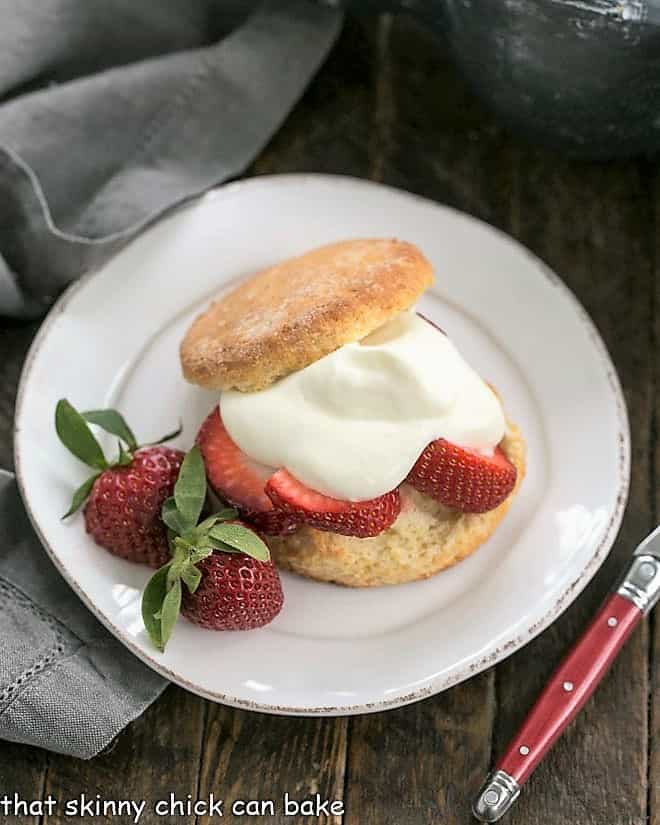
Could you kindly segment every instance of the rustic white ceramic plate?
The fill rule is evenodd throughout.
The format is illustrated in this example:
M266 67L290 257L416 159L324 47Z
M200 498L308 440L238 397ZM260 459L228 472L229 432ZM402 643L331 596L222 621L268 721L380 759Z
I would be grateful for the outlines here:
M288 714L340 714L373 711L404 704L444 689L503 659L539 633L577 596L604 559L617 533L627 494L630 449L626 412L615 370L591 320L562 282L522 246L489 226L446 207L382 186L350 178L293 175L258 178L225 186L157 223L96 273L79 281L58 301L38 334L24 368L17 405L15 442L17 475L32 521L53 561L81 598L126 646L157 671L192 691L230 705ZM155 652L143 630L139 605L148 570L114 558L87 539L80 516L64 523L59 519L86 470L56 441L52 418L57 399L66 395L78 408L117 406L144 441L161 435L183 418L185 428L178 444L190 445L199 423L217 399L185 383L179 373L177 345L192 316L216 293L263 266L320 244L353 236L397 236L418 244L436 267L437 284L421 302L422 311L442 326L487 379L496 385L529 444L528 475L512 509L492 539L472 557L428 582L358 591L283 574L286 603L281 615L266 629L244 633L212 633L180 620L165 654Z

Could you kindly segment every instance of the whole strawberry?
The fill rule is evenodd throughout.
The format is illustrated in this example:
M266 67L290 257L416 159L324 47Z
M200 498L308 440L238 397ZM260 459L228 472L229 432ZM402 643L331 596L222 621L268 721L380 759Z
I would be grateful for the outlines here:
M165 527L160 519L160 511L165 500L171 496L184 455L181 451L163 447L148 447L136 452L130 465L105 470L95 481L84 509L86 529L96 543L114 554L130 561L141 563L157 568L169 560L169 549Z
M72 453L97 471L75 492L67 517L77 510L85 500L84 517L86 529L96 543L120 558L158 568L170 558L167 532L160 516L163 502L171 496L184 456L182 451L158 445L139 447L133 434L121 415L113 410L99 410L80 413L66 400L61 400L56 407L55 423L59 437ZM118 456L115 462L108 462L88 423L97 425L119 438ZM178 432L166 436L164 440L176 436Z
M208 494L204 463L199 447L195 446L186 456L182 464L172 497L165 501L162 508L162 520L167 525L171 554L170 560L153 575L143 593L142 614L145 627L152 641L160 650L164 650L180 612L193 622L205 628L216 630L248 630L263 626L273 620L283 606L283 594L278 572L271 561L268 548L256 531L237 520L238 512L232 508L227 508L199 521Z
M283 603L283 594L279 575L272 561L259 561L247 555L214 551L211 555L199 562L198 567L201 574L201 581L194 593L184 590L182 602L182 613L191 621L210 630L246 630L258 628L270 623L281 610Z

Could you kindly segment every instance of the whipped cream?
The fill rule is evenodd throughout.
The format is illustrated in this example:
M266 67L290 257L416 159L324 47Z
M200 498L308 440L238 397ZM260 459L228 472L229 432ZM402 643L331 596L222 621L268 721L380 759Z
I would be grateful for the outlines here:
M490 454L505 433L505 418L497 396L463 358L447 336L413 312L404 312L359 342L350 343L259 392L224 391L220 396L221 417L231 438L251 459L273 468L285 467L292 475L309 487L336 498L356 501L377 497L397 487L406 477L426 446L439 437L461 446Z

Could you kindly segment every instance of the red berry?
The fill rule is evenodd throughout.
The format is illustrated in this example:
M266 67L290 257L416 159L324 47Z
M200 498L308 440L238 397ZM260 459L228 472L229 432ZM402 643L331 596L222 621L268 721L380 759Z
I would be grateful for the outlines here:
M323 495L305 486L284 469L280 469L268 480L266 491L276 507L290 513L299 520L317 529L362 538L375 536L387 529L398 517L400 510L400 498L398 489L374 499L355 502L341 500Z
M168 561L170 557L166 529L160 518L161 509L164 501L173 494L173 490L184 455L181 451L162 446L144 448L137 451L130 465L111 468L104 471L94 483L84 511L86 529L96 543L121 558L158 568Z
M511 493L515 485L517 472L498 446L491 457L458 446L439 438L427 446L407 477L407 481L418 490L436 499L446 506L464 512L479 513L494 509Z
M299 522L289 514L275 508L264 490L269 474L242 452L229 436L222 422L217 406L204 421L197 435L196 442L200 449L205 465L208 481L218 495L240 510L242 518L249 522L262 532L273 535L290 533L299 527Z
M202 576L201 582L193 595L184 586L182 600L182 613L191 621L205 628L213 630L248 630L261 627L271 622L281 610L284 598L279 575L272 561L262 562L243 554L215 552L197 564Z

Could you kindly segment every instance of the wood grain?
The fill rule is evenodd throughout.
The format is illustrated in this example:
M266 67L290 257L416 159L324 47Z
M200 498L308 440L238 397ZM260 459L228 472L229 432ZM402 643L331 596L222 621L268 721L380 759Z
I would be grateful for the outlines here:
M378 714L357 717L351 721L345 825L449 825L473 822L469 811L469 800L482 780L490 758L490 730L493 722L494 702L492 673L486 673L441 694L408 707Z
M335 47L324 66L282 128L253 165L251 172L255 174L268 174L294 172L315 172L365 176L368 170L372 105L372 88L374 80L374 37L372 31L373 21L364 21L349 17Z
M145 800L147 804L139 825L163 825L170 822L193 824L196 816L157 816L155 810L156 802L169 799L171 793L184 802L188 794L197 798L206 702L176 686L170 686L160 698L135 722L127 727L106 752L89 761L83 761L55 754L50 755L44 793L51 793L62 802L56 815L44 819L43 825L63 825L69 823L93 822L97 825L121 822L131 822L129 818L102 816L91 819L65 815L64 801L78 799L83 792L89 800L99 794L106 800Z
M595 581L566 614L538 639L498 668L498 715L494 738L498 754L507 742L550 673L588 621L637 544L651 526L649 448L653 407L651 329L653 251L649 240L653 231L647 185L637 163L596 165L570 163L555 155L520 147L512 159L511 177L514 182L509 230L549 263L575 292L600 328L621 377L630 415L633 444L633 456L630 501L619 538ZM647 708L648 628L646 623L634 634L598 692L533 777L509 821L516 823L642 823L647 819ZM576 426L590 426L588 421L581 422L576 410Z
M0 322L0 467L9 470L13 470L13 434L15 401L21 369L27 352L39 325L38 323L24 323L3 319Z
M274 815L267 809L262 820L275 825L294 822L303 825L341 825L342 815L286 816L283 801L286 792L293 801L313 800L317 793L321 800L343 803L347 723L345 719L316 719L275 717L253 712L238 711L216 705L209 708L200 777L199 794L204 799L214 789L226 799L226 811L222 822L233 823L246 822L246 817L240 815L242 808L232 815L231 806L238 801L273 801ZM216 821L203 815L197 822L202 825ZM256 816L247 821L260 821Z
M654 516L654 524L660 524L660 171L652 166L646 170L653 181L654 224L653 231L655 242L654 250L653 321L651 351L655 356L655 369L652 382L653 404L653 420L650 449L652 465L651 470L651 506ZM649 721L649 825L660 825L660 606L657 606L651 619L652 640L649 667L650 684Z
M48 754L42 750L32 747L5 742L0 742L0 799L6 794L10 800L14 801L14 794L20 800L28 802L35 800L43 800L44 794ZM0 821L23 823L27 825L40 825L40 815L23 815L21 810L21 815L5 817L4 813L0 813Z

